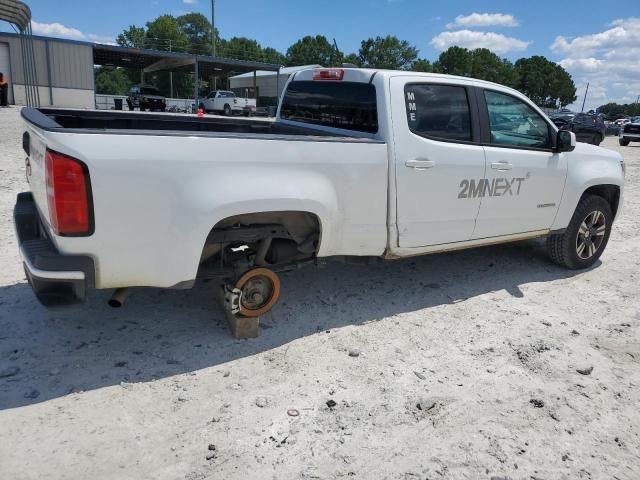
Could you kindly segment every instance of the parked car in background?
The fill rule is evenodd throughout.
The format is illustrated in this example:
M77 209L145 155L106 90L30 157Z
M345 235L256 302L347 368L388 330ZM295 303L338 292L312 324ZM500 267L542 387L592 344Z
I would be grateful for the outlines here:
M627 118L623 118L615 121L615 124L619 127L623 127L627 124L631 122L631 119Z
M639 117L635 117L621 129L619 136L619 144L622 146L628 146L630 142L640 142L640 115Z
M602 116L598 114L582 113L577 113L572 118L568 115L562 114L552 116L552 120L558 128L571 131L575 133L578 141L595 145L599 145L605 137L606 131L606 127Z
M164 112L166 109L166 99L157 88L150 86L133 85L126 100L130 111L139 108L141 112L147 109L151 111L160 111Z
M211 92L211 93L201 100L199 107L206 112L212 112L223 113L224 115L229 116L240 113L248 116L256 113L256 99L240 98L236 96L234 92L220 90Z
M606 130L605 134L607 135L611 135L618 136L620 132L621 129L615 122L611 121L612 122L606 122Z

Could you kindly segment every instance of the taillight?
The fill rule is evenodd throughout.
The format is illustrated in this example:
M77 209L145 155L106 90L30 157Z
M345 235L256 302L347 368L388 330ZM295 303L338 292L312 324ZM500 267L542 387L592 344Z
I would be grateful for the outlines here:
M53 151L46 150L46 175L47 197L51 226L56 234L62 236L86 236L93 234L93 215L91 201L91 190L88 169L84 163L71 157Z
M332 68L330 69L318 69L314 70L313 80L342 80L344 76L344 69Z

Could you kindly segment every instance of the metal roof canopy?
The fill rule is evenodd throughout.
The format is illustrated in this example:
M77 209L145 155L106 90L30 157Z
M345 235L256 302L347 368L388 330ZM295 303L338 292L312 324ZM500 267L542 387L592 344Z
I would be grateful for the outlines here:
M257 70L278 71L281 67L279 65L253 61L237 60L217 57L197 55L186 53L151 50L100 44L93 44L94 64L139 69L147 73L161 71L186 72L194 72L197 64L198 75L204 78L223 74L252 72Z
M17 0L0 0L0 19L9 22L19 33L22 63L24 71L24 90L27 106L40 106L40 96L37 81L36 57L32 33L31 18L31 9L24 3Z
M4 20L16 26L22 33L26 30L30 23L31 19L31 12L28 6L21 1L11 0L0 0L0 20Z

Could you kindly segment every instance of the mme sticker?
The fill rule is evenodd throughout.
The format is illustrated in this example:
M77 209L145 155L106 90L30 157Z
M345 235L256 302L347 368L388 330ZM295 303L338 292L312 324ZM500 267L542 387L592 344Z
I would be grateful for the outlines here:
M415 99L415 91L407 89L405 91L405 99L407 114L409 124L414 124L417 120L417 105Z

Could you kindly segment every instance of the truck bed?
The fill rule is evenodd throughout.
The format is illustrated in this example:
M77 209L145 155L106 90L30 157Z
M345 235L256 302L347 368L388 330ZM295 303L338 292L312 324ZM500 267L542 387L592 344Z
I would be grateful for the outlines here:
M44 108L24 108L21 113L25 120L46 131L73 133L124 133L129 134L172 134L177 135L192 134L234 134L321 137L333 137L343 141L352 139L360 142L364 139L343 135L338 135L310 127L298 127L267 120L210 117L212 116L198 117L194 115L158 113L142 113L107 110L87 110Z

